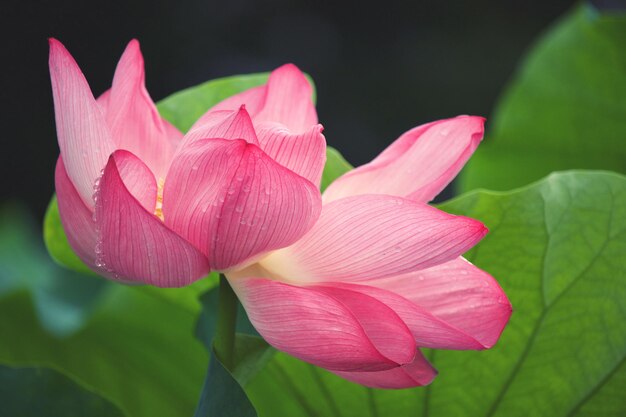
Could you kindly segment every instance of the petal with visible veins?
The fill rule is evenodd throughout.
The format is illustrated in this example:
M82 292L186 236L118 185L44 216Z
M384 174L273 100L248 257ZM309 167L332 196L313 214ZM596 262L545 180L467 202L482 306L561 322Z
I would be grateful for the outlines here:
M101 110L94 98L86 80L72 56L58 40L50 38L49 42L50 46L49 64L54 101L57 135L65 170L68 176L87 208L91 210L94 206L93 196L95 182L100 176L109 156L115 149L111 134Z
M379 371L393 368L404 363L412 362L416 352L415 344L406 326L388 307L372 298L340 289L336 291L331 288L300 287L272 280L257 278L236 278L229 281L245 308L252 323L259 332L271 345L300 359L328 369L340 371Z
M374 388L391 389L401 389L427 385L431 383L437 375L437 371L426 359L421 352L418 351L413 361L409 364L404 365L387 370L368 372L351 372L331 371L334 373L346 379L359 384Z
M168 226L191 242L205 254L216 271L240 266L267 252L293 244L310 229L319 216L321 208L321 197L318 190L312 183L278 164L256 146L241 140L210 139L198 141L182 148L175 160L165 183L163 198L163 213L165 222Z
M102 100L102 104L106 104L106 119L118 149L125 149L136 155L147 165L157 178L164 178L174 153L172 142L173 131L171 126L166 126L159 114L145 87L144 63L138 41L132 40L128 45L117 65L111 89Z
M99 238L99 254L96 264L102 268L102 272L110 278L126 282L135 282L149 284L161 287L179 287L189 284L205 275L210 268L207 259L187 241L169 229L153 214L147 211L129 191L121 178L119 167L120 163L131 164L133 160L126 151L117 151L111 156L100 181L95 212Z
M262 266L280 279L290 279L298 283L332 281L364 281L392 276L427 268L454 259L475 245L488 232L483 224L471 218L451 215L428 205L397 197L382 195L360 195L341 199L324 205L319 219L308 233L296 243L284 249L273 252L259 262Z
M61 222L69 243L73 250L83 262L96 271L98 271L95 265L96 261L96 255L95 250L97 239L95 224L93 220L93 211L86 206L69 177L66 171L62 157L63 156L59 156L56 166L55 177L55 185L58 205Z
M405 197L417 201L428 202L438 194L456 176L482 140L484 132L484 118L472 116L460 116L455 118L434 122L412 129L404 134L371 162L352 170L336 180L325 190L323 198L325 203L347 196L362 194L385 194Z
M486 348L490 348L496 343L512 312L512 307L504 292L492 276L460 257L448 262L423 270L384 279L367 281L367 285L375 286L400 295L415 304L425 309L438 318L474 337Z
M285 167L307 179L319 187L326 159L326 141L322 132L324 128L320 125L313 125L301 133L293 133L282 125L275 123L261 123L257 130L261 149L276 161Z

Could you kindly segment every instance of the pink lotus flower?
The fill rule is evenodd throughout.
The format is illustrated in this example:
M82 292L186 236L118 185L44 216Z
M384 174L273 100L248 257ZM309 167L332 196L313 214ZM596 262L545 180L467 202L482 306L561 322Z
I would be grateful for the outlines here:
M479 221L447 214L425 204L443 189L455 176L483 138L483 117L460 117L431 123L409 130L371 162L344 175L331 184L324 193L321 216L309 232L291 246L273 252L245 269L227 272L227 276L256 329L273 346L303 360L325 368L351 381L377 388L404 388L429 384L437 372L419 351L420 347L457 350L490 348L496 343L511 313L510 303L495 279L460 256L479 241L488 231ZM228 99L232 106L245 101L250 93Z
M50 67L60 154L56 170L56 189L61 220L70 244L79 257L97 273L126 282L139 282L165 287L186 285L204 276L210 270L225 270L245 266L269 251L293 244L307 232L319 217L321 206L319 184L325 160L325 140L310 98L313 91L303 74L291 64L272 72L268 84L245 93L247 106L230 107L228 101L212 109L184 136L160 116L145 88L143 62L137 41L131 41L117 65L111 89L95 100L83 75L74 60L60 42L52 39L50 43Z
M477 220L446 214L426 204L456 175L483 137L483 118L463 116L424 125L407 132L370 163L351 171L332 184L321 197L318 188L325 159L325 142L311 98L311 87L301 72L290 64L273 71L267 84L229 98L208 111L184 136L160 117L144 86L143 64L137 42L131 42L118 64L111 89L95 100L74 60L58 41L51 40L50 65L61 154L56 170L56 187L62 223L74 251L95 270L114 279L164 286L186 285L212 270L224 271L258 331L276 348L358 383L374 387L399 388L428 384L437 373L419 351L420 347L447 349L485 349L495 344L511 312L510 304L494 279L459 256L485 236L486 228Z

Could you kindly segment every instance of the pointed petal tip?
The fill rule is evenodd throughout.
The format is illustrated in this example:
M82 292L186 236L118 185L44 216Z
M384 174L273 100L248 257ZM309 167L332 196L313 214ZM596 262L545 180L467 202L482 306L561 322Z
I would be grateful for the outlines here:
M52 64L63 58L67 58L68 57L73 60L70 53L64 45L57 39L53 37L48 38L49 50L49 58L50 66L52 69Z
M272 71L270 77L290 77L294 79L299 79L305 82L308 87L312 88L310 83L305 74L299 67L292 63L287 63L277 68Z
M57 39L53 37L49 37L48 40L48 41L50 48L61 46L63 46L61 42Z
M303 72L299 69L299 67L292 63L286 63L275 69L274 71L295 71L301 73Z

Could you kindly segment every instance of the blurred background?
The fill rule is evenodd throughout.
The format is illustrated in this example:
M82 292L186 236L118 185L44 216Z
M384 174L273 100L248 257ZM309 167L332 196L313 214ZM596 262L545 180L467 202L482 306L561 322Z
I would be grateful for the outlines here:
M47 60L47 37L54 36L63 42L79 63L96 96L109 87L118 58L131 37L140 39L146 63L148 89L155 102L181 89L221 76L270 70L286 62L293 62L315 79L318 93L318 112L329 144L339 149L352 164L359 165L370 160L401 133L420 123L461 114L489 115L501 91L514 72L524 53L549 24L575 4L566 0L530 0L523 2L488 0L442 2L430 1L341 2L282 0L262 1L246 0L169 2L151 1L34 1L4 0L0 14L4 62L0 84L4 138L0 164L1 200L24 200L40 220L54 190L53 174L58 152Z

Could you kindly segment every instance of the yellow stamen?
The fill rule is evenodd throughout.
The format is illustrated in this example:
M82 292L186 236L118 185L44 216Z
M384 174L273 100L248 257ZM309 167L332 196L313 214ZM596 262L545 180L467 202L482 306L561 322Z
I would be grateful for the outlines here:
M163 192L165 180L164 178L159 178L157 183L158 187L157 194L157 198L155 211L155 215L162 221L164 221L163 210L162 211L163 201Z

